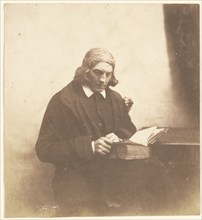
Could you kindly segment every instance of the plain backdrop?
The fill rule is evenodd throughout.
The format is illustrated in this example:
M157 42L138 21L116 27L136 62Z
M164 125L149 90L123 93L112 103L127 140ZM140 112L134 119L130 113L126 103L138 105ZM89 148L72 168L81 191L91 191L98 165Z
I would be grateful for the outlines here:
M6 4L4 8L4 23L5 27L4 32L4 128L5 135L4 150L4 158L5 174L4 178L6 215L10 217L23 216L34 216L38 207L54 204L51 188L51 180L54 166L41 163L37 158L34 149L44 112L51 97L72 80L77 67L79 67L86 52L93 47L103 47L111 51L116 60L115 74L120 82L114 89L123 95L133 99L134 105L130 113L131 118L138 129L147 126L183 127L192 126L194 116L187 111L182 90L182 97L174 91L182 82L173 82L171 78L164 25L163 8L161 4L74 4L67 3L53 4L24 4Z

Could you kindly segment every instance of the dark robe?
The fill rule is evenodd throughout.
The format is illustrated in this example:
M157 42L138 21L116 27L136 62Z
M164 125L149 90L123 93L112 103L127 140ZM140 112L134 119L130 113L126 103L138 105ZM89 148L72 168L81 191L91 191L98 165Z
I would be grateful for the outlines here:
M40 161L52 163L56 166L53 182L53 189L56 202L65 210L69 213L67 210L73 210L73 206L80 206L77 204L87 204L93 207L97 204L104 204L106 199L113 198L121 196L121 199L133 197L139 188L144 187L149 183L153 186L154 181L160 179L152 190L158 187L163 188L161 197L164 197L165 189L165 171L163 165L152 158L145 160L132 161L112 160L102 156L98 156L94 154L91 143L101 137L113 131L119 137L123 139L129 138L136 132L136 128L130 118L125 104L121 96L116 92L107 87L106 91L107 99L103 105L96 105L92 98L88 98L85 94L80 84L75 81L73 81L53 96L49 103L44 116L36 146L36 151ZM102 111L106 108L106 112ZM76 213L71 214L76 216Z

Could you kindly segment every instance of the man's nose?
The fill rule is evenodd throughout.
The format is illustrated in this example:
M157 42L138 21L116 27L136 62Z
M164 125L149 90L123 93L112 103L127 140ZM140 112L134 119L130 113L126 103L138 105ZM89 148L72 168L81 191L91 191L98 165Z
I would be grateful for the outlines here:
M102 82L105 82L107 77L106 78L106 73L103 73L100 78L101 83Z

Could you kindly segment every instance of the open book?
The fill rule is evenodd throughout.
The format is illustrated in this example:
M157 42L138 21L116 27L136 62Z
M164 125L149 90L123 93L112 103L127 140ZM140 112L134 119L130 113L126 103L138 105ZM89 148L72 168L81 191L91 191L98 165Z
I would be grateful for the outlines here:
M117 158L126 160L141 159L145 159L150 157L150 149L149 145L154 143L160 136L168 130L167 128L158 128L155 126L147 128L138 131L129 139L125 140L121 140L118 142L114 142L110 153L108 156L109 159L117 159Z
M117 144L138 145L149 146L149 145L154 143L157 139L158 138L169 129L167 128L157 128L156 126L152 126L154 127L151 127L137 131L130 139L121 141L116 143Z

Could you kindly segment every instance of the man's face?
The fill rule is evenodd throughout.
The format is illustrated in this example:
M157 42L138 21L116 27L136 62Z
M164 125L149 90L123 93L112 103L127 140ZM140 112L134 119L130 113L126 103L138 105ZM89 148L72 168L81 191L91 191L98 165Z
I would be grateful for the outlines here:
M96 92L101 92L106 89L106 88L108 84L111 79L113 72L113 68L110 64L103 62L99 62L91 69L87 76L90 81L88 85L93 92L98 91Z

